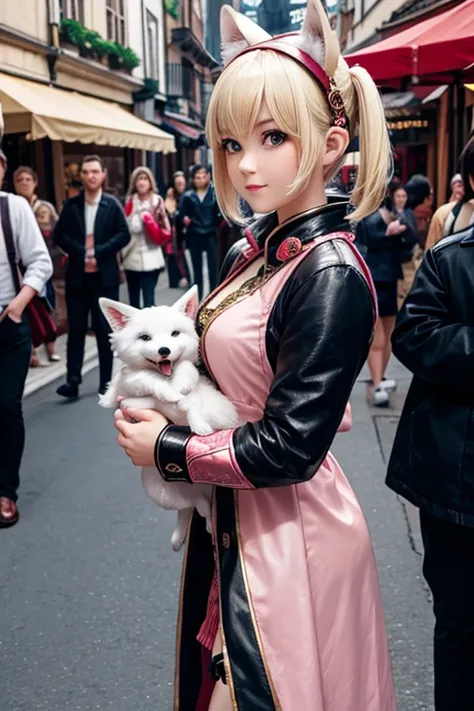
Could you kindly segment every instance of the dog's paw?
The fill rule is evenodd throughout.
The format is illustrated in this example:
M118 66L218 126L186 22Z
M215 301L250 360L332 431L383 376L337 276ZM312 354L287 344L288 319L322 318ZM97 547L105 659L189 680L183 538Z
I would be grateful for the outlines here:
M184 543L185 539L185 536L183 539L183 537L179 531L174 531L171 538L171 542L172 548L175 552L179 552L181 549Z
M117 404L115 398L111 396L110 392L108 390L106 393L99 395L98 402L99 400L99 406L103 407L104 408L111 408L116 406Z

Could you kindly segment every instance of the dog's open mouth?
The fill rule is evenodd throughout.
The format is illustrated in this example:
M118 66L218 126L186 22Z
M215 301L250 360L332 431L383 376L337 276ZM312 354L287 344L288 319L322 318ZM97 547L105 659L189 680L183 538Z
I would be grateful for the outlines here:
M162 360L157 362L150 359L147 359L154 367L157 370L162 374L167 377L171 376L173 372L173 365L171 361L167 359Z

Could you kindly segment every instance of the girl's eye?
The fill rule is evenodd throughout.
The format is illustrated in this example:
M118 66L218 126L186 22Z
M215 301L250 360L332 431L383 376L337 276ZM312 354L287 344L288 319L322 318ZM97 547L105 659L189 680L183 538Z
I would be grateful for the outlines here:
M151 341L152 339L152 337L150 335L146 334L141 334L139 337L140 340L145 341Z
M286 141L288 137L284 132L278 131L270 131L264 134L264 145L275 147L282 145Z
M222 149L226 152L230 154L236 153L240 151L241 151L241 145L236 141L232 139L225 139L223 140L222 141Z
M174 330L171 334L172 337L178 337L180 335L180 331L176 330Z

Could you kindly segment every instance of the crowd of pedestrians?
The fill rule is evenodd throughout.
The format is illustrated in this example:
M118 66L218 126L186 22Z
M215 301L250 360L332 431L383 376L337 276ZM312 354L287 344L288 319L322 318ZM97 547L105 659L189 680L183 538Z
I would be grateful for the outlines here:
M153 174L146 165L136 168L131 175L125 206L104 190L106 171L100 155L90 155L83 158L80 173L83 189L64 203L59 215L51 203L38 197L38 176L30 166L20 166L13 174L14 194L0 191L0 369L2 380L0 391L0 428L2 432L2 463L0 467L0 527L9 527L17 523L19 516L17 505L19 473L25 438L22 410L22 396L29 368L40 365L36 349L44 345L49 362L60 361L56 346L57 334L67 332L66 381L58 387L57 394L72 401L79 396L86 338L91 329L96 337L99 361L98 393L104 393L112 375L113 355L109 340L109 328L99 308L99 298L105 296L118 301L121 282L126 281L130 304L138 308L153 306L159 275L167 268L171 288L182 288L195 281L203 291L202 253L207 252L209 281L212 288L217 278L217 228L220 218L209 172L205 166L195 166L188 193L184 172L176 172L165 199L159 194ZM0 151L0 189L7 169L6 156ZM189 268L186 249L192 254L193 273Z

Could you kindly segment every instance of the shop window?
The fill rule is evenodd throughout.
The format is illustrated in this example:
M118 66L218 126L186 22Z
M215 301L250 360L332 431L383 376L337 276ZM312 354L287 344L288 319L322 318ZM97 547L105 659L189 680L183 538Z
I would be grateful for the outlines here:
M185 59L182 59L182 84L183 98L193 102L195 98L195 88L194 83L195 79L194 75L194 71L192 63Z
M146 26L148 50L148 63L147 74L150 78L159 79L158 52L158 22L156 17L147 10L146 13Z
M126 43L125 20L125 13L124 0L106 0L107 39L125 45Z
M61 18L72 19L84 24L84 4L83 0L60 0L60 6Z

